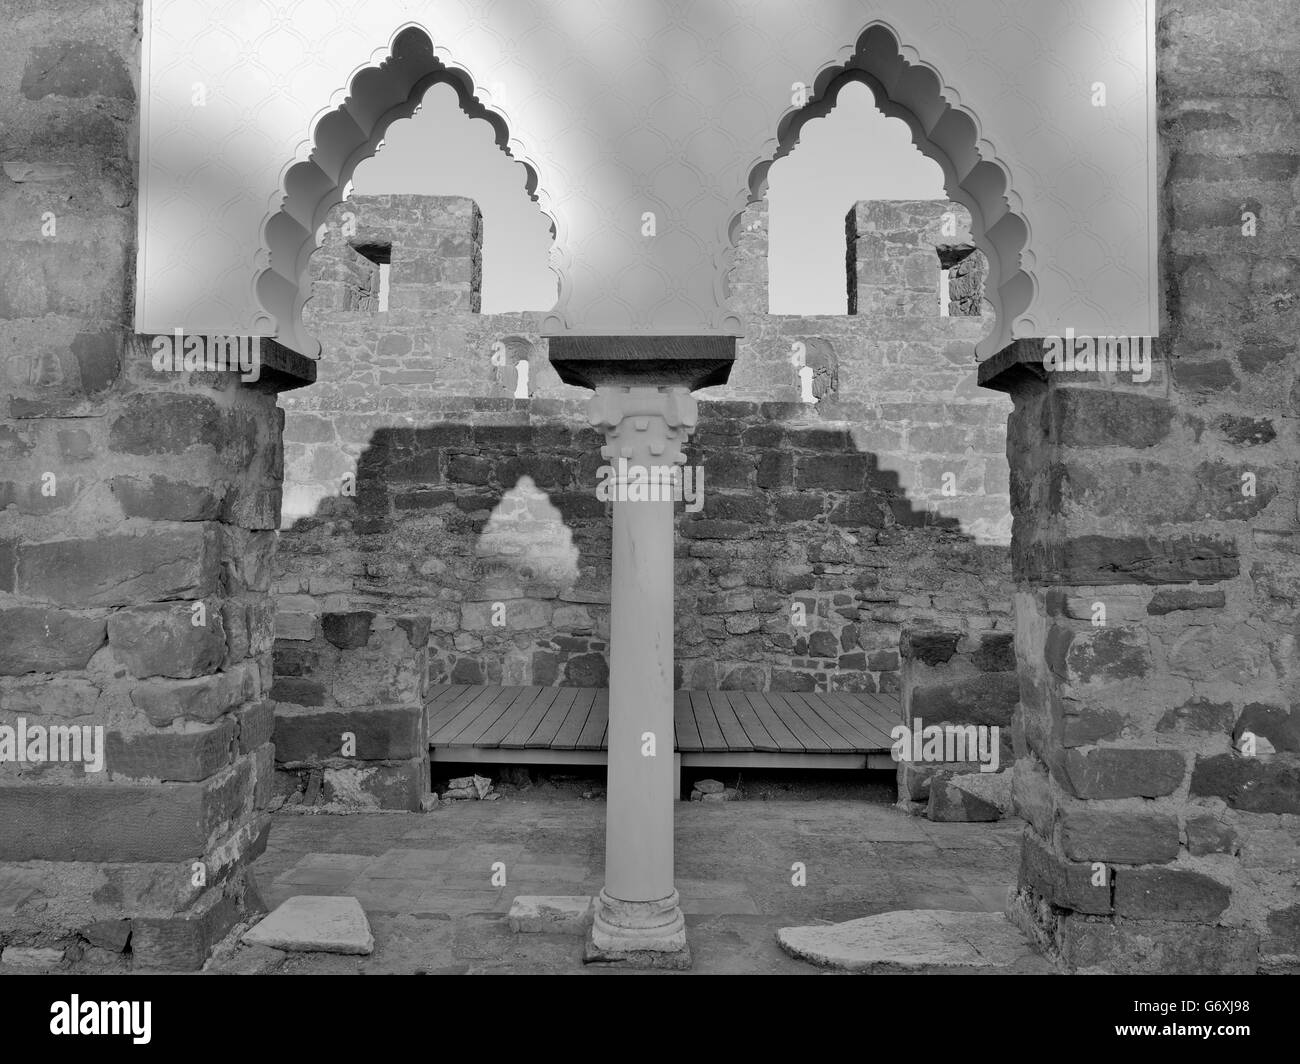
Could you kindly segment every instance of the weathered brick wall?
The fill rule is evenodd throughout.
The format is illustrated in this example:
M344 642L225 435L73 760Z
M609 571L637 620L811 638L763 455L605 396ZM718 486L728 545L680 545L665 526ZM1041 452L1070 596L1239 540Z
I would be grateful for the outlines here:
M1073 967L1149 971L1294 970L1300 958L1300 659L1297 654L1297 455L1300 399L1295 257L1300 93L1300 35L1288 4L1248 0L1225 17L1220 4L1162 4L1160 59L1161 189L1167 310L1161 366L1146 385L1007 368L998 379L1016 398L1010 425L1017 629L1023 712L1017 735L1015 802L1028 822L1016 910Z
M7 4L0 82L0 124L4 129L0 238L6 245L0 277L0 348L5 382L0 435L0 679L0 725L104 727L107 759L98 773L77 762L5 762L0 777L0 945L47 948L67 962L194 968L251 903L245 866L265 845L272 765L270 687L273 613L268 595L278 519L281 421L273 393L239 383L233 373L155 373L148 340L130 334L134 250L139 26L135 0L88 3Z

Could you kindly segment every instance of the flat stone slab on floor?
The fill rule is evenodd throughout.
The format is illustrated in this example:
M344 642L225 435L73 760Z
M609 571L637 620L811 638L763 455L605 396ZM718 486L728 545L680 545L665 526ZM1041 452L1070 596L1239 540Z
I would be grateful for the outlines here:
M374 941L367 918L357 898L345 896L296 896L288 899L243 936L243 942L287 951L336 953L354 955L370 955L374 948Z
M853 972L876 970L895 971L937 967L994 969L1010 967L1031 949L1027 939L1000 913L921 910L894 911L836 924L781 928L777 934L780 945L790 955L820 965Z
M583 896L518 896L513 900L508 916L509 928L516 933L545 933L583 935L593 919L593 896Z

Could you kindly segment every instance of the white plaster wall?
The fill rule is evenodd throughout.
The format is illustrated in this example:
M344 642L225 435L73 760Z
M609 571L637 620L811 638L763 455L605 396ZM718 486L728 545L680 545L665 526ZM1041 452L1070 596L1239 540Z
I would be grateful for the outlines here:
M770 0L366 0L145 0L137 329L142 332L264 332L307 347L289 313L260 305L255 280L269 260L263 227L283 203L285 171L312 153L314 124L344 101L353 75L383 61L398 30L414 24L427 31L444 62L469 73L482 100L508 121L511 152L539 174L538 199L558 228L552 262L560 277L560 301L550 328L595 332L695 332L744 328L723 310L730 225L749 197L751 171L776 153L778 122L793 110L792 83L814 84L820 71L847 61L867 24L879 21L900 41L904 59L936 71L946 103L973 119L979 159L995 164L1007 178L1009 207L1030 226L1022 256L1024 307L980 348L985 357L1013 338L1064 332L1153 335L1157 327L1153 19L1148 0L1095 0L1075 4L1026 0L818 0L817 4ZM657 236L641 235L645 211L655 211ZM1106 83L1106 107L1091 103L1096 81Z

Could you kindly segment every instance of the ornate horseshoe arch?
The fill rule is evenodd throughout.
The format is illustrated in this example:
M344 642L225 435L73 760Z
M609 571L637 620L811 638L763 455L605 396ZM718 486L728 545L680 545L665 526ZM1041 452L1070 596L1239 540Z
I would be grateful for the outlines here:
M948 196L970 210L974 240L988 258L990 271L987 295L996 312L996 327L978 346L979 357L987 357L1010 343L1016 323L1032 329L1033 323L1022 318L1034 300L1038 284L1033 272L1032 232L1011 182L1010 168L1000 157L995 146L983 136L980 118L933 66L920 59L916 49L901 44L897 31L878 19L867 25L846 61L823 66L809 89L808 102L800 108L793 105L781 116L770 154L750 168L749 187L737 196L730 225L730 246L721 276L720 303L726 303L727 283L745 204L763 197L772 163L793 151L805 123L830 113L843 86L855 81L869 86L882 113L904 120L911 131L914 145L941 167ZM733 318L730 326L739 329L741 324Z
M311 294L307 281L308 261L317 247L316 234L329 211L344 200L343 192L358 164L376 153L390 124L413 114L427 89L440 82L453 87L467 115L490 122L499 148L526 168L526 190L549 218L556 243L551 259L562 300L564 291L563 255L559 250L559 228L538 188L538 170L508 127L505 114L479 99L471 73L440 54L426 28L411 22L394 33L384 58L358 69L348 81L347 96L339 106L326 110L313 123L310 137L303 144L311 151L305 160L287 165L280 184L281 192L261 230L265 264L253 281L255 297L282 344L309 356L319 357L320 345L303 327L303 309Z

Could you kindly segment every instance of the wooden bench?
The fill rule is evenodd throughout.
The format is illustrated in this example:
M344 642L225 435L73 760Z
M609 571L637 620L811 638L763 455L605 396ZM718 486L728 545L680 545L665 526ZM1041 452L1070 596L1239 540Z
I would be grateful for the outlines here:
M811 693L732 691L676 691L674 697L674 765L680 779L681 767L807 769L893 769L890 730L900 722L900 700L897 693ZM608 689L566 687L436 685L426 706L431 760L458 763L604 765L607 757Z

